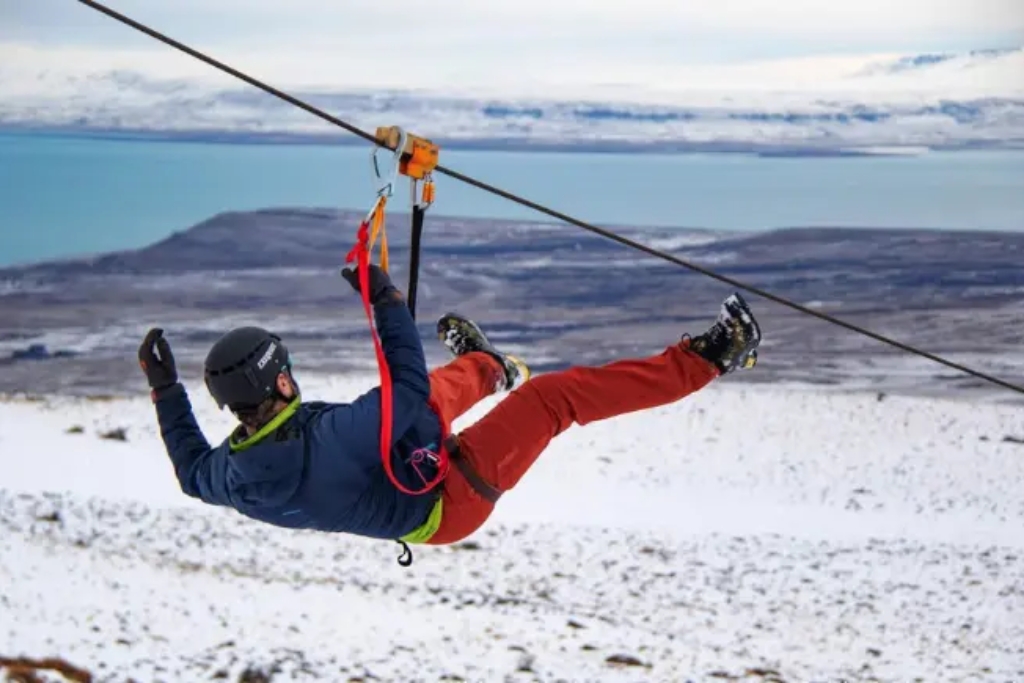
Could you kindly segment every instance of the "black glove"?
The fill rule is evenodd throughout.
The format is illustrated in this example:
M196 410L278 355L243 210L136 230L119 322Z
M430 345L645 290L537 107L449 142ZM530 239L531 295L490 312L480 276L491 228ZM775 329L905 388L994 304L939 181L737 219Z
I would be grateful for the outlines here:
M392 282L388 274L376 264L369 264L369 298L372 305L376 305L388 301L402 301L402 295ZM353 268L346 268L341 271L342 275L356 291L361 293L358 270Z
M177 383L178 377L174 358L167 340L163 338L163 329L155 328L149 331L139 348L138 355L140 365L147 378L150 387L154 390L164 389Z

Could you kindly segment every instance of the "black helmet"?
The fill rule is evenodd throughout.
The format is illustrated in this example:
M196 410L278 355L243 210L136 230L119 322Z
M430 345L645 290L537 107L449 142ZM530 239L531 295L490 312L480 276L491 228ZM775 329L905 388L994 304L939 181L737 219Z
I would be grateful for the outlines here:
M207 388L222 410L227 405L230 409L255 407L276 393L276 381L279 374L290 366L288 352L278 336L258 327L242 327L230 331L214 344L206 358L204 374Z

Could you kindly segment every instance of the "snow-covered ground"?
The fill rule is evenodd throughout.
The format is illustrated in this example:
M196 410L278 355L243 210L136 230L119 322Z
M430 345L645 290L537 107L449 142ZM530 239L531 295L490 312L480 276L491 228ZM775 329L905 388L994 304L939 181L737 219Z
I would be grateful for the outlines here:
M822 393L801 387L743 387L725 380L675 405L574 429L561 437L471 542L447 548L416 548L412 568L397 567L398 545L340 536L275 529L186 499L177 488L147 399L7 398L0 412L0 657L62 657L105 681L299 680L478 681L1024 681L1024 443L1024 415L1018 407L859 394ZM303 379L307 397L346 401L373 384L372 377ZM200 421L214 442L225 435L231 423L189 382ZM500 399L489 399L455 425L469 424ZM99 438L122 427L126 441Z
M587 147L600 146L798 151L916 152L928 147L997 146L1020 148L1024 143L1024 48L953 54L885 54L811 57L727 64L690 65L667 62L615 72L583 61L572 74L543 69L452 79L430 69L381 73L367 58L345 60L351 67L339 70L338 61L297 49L283 54L224 53L217 56L366 129L397 124L451 144ZM169 134L236 135L260 137L340 135L322 121L204 65L167 50L149 51L38 46L0 42L0 125Z

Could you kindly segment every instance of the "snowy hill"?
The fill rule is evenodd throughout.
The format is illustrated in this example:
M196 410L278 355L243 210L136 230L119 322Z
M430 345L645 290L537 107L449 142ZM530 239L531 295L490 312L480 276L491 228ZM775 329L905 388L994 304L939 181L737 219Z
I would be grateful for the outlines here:
M145 397L115 401L55 397L0 402L0 657L61 657L104 681L539 681L911 681L1003 681L1024 679L1024 593L1021 588L1024 516L1024 436L1019 407L995 406L980 411L958 402L738 386L725 380L676 405L569 430L501 505L494 519L468 542L444 549L418 549L411 569L397 567L395 544L271 528L186 499L177 488ZM344 401L372 385L373 378L307 378L307 397ZM201 381L186 376L202 424L213 441L224 437L230 422L203 397ZM457 428L474 421L498 399L490 399L457 423Z
M0 392L29 388L36 392L135 392L135 350L148 324L165 326L185 367L200 363L216 336L235 323L268 325L286 336L302 367L337 373L373 367L372 345L358 299L337 275L340 256L349 250L361 212L327 209L281 208L220 214L142 249L0 270ZM607 226L625 236L678 257L1017 384L1024 384L1024 356L1021 346L1024 316L1024 233L808 228L755 233ZM435 216L431 217L423 252L418 318L423 339L433 340L435 319L452 308L478 321L498 339L523 351L541 369L606 362L618 357L661 350L668 339L707 328L730 287L607 240L559 224ZM750 303L763 322L767 352L749 382L800 381L844 388L852 384L885 392L949 392L982 400L1021 400L1018 396L753 296ZM391 251L397 281L407 283L408 231L392 230ZM11 357L34 344L80 356L20 362ZM427 343L428 358L442 359L440 344ZM395 213L393 226L406 220Z
M357 67L343 76L324 73L323 59L290 55L285 61L259 55L237 55L236 65L369 130L381 124L400 124L451 145L733 151L799 154L891 151L902 148L1024 147L1024 48L955 54L825 57L711 66L668 65L639 69L630 77L607 82L601 73L580 72L570 80L548 81L542 73L513 80L451 83L422 73L414 84L372 85ZM350 140L323 122L202 65L163 52L105 52L64 49L47 50L12 43L0 45L0 126L179 136L202 139Z

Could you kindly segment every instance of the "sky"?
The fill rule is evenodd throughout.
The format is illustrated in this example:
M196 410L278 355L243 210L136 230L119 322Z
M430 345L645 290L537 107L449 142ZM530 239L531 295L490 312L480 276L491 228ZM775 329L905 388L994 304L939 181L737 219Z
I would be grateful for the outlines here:
M561 60L575 54L613 54L619 59L661 59L697 63L788 57L825 53L948 51L1024 45L1024 2L1020 0L391 0L387 3L361 0L110 0L109 6L179 37L211 48L280 51L289 47L324 50L358 47L376 53L401 52L410 56L426 49L507 59L539 50ZM76 0L0 0L0 39L56 45L131 48L145 46L145 40Z
M225 61L292 85L343 84L362 87L408 87L421 81L435 87L455 83L471 89L512 87L515 83L570 84L585 79L613 85L685 79L685 66L747 63L822 55L899 54L1024 46L1024 0L391 0L387 3L356 0L109 0L108 6ZM37 60L41 49L54 64L76 65L91 60L119 69L160 59L152 68L169 75L198 74L196 63L75 0L0 0L0 53L10 60ZM32 46L35 51L3 52L4 46Z

